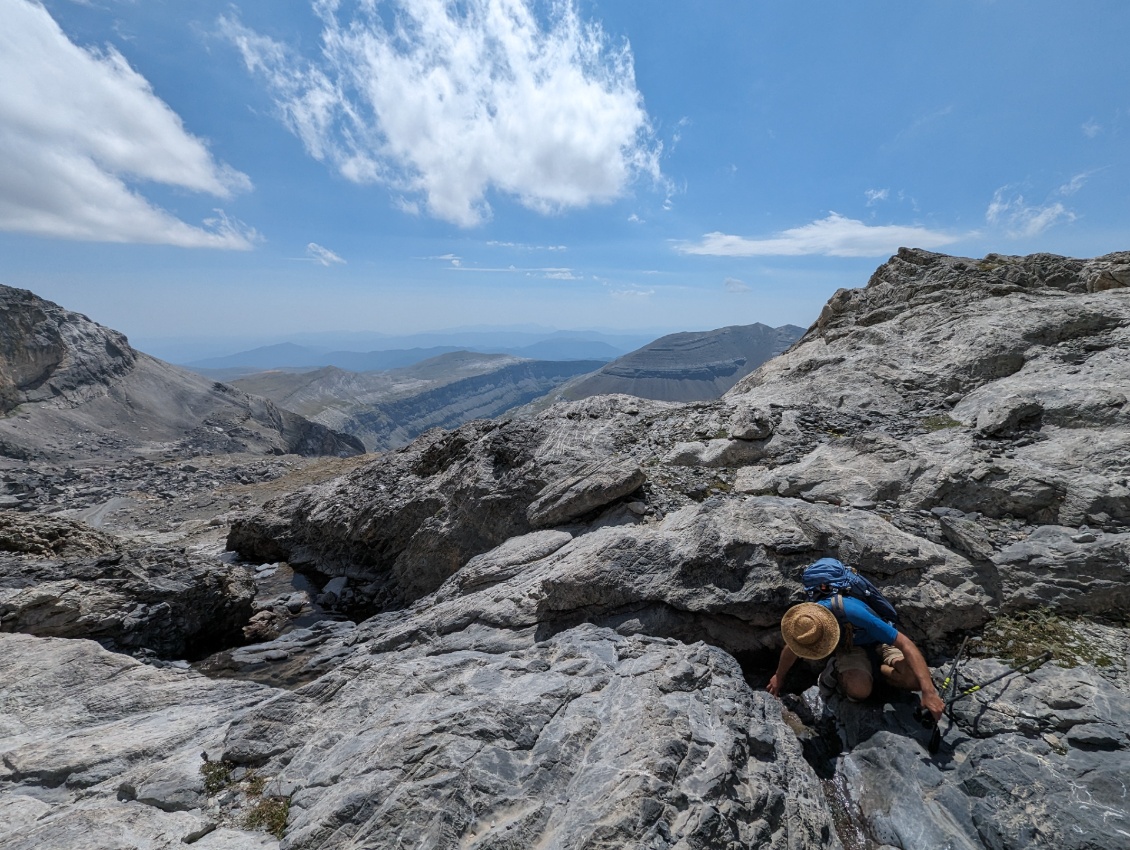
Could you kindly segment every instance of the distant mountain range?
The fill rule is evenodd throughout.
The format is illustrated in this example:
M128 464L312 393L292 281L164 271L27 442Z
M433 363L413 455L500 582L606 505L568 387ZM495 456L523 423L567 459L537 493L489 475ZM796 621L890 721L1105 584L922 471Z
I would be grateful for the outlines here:
M280 406L360 439L370 451L401 447L431 427L453 428L473 418L493 418L525 404L537 410L559 399L577 399L599 394L620 393L668 401L714 400L759 365L789 347L804 331L795 325L775 328L759 324L665 336L609 363L601 359L575 360L528 359L507 353L445 352L407 366L380 371L350 369L343 363L370 364L423 354L427 349L352 354L348 352L322 354L298 345L273 346L210 362L228 364L221 375L242 390L271 399ZM560 351L563 345L576 353L576 340L548 340L520 351ZM278 363L280 368L239 375L236 363ZM332 357L335 364L311 370L305 365ZM594 340L584 345L606 346Z
M355 372L381 371L409 366L440 355L457 351L512 355L532 360L594 360L608 362L650 341L651 337L615 336L579 332L575 333L557 332L546 335L523 333L464 333L442 334L423 334L394 339L402 345L394 348L383 347L364 351L287 342L263 346L232 354L190 361L181 365L208 377L228 380L261 371L278 369L299 370L333 366ZM349 338L336 340L339 345L350 344Z
M569 379L598 370L603 361L591 360L550 361L525 359L510 355L459 351L440 355L410 366L386 371L350 372L334 366L304 372L272 370L237 379L230 382L241 390L269 398L280 406L360 439L371 452L404 446L422 432L434 427L452 428L474 418L492 418L547 394Z

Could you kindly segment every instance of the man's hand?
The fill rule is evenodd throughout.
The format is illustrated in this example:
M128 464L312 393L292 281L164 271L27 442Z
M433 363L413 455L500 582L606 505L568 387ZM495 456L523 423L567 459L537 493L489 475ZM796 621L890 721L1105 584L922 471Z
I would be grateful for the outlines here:
M921 705L931 712L936 723L939 722L944 712L945 706L944 702L936 692L928 693L922 693L920 700Z
M772 695L779 698L780 695L781 685L778 677L775 673L771 678L766 689Z

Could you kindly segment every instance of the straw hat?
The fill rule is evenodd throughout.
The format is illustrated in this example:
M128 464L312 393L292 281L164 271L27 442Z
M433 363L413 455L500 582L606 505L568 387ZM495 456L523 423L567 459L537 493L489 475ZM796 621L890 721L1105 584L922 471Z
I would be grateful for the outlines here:
M789 648L800 658L816 660L829 656L840 641L840 626L835 616L827 607L811 602L805 602L790 608L782 618L781 627L782 635Z

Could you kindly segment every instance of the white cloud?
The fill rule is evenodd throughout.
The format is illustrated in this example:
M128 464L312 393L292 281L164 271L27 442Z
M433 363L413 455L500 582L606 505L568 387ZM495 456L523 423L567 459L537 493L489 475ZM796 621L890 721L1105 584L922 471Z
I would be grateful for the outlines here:
M622 300L637 301L649 299L656 294L654 289L644 289L632 286L611 290L610 295L614 298Z
M1060 221L1074 221L1076 217L1074 212L1058 201L1041 205L1029 205L1021 194L1007 196L1011 188L1006 186L996 190L985 214L986 220L989 224L1003 226L1010 237L1031 237L1041 234Z
M328 267L335 264L345 264L346 262L343 258L331 250L311 241L307 246L306 252L308 258L325 267Z
M867 205L871 206L881 201L886 201L889 196L889 190L885 188L880 190L872 189L865 190L865 195L867 198Z
M1074 194L1080 190L1093 172L1084 172L1073 176L1069 182L1060 186L1058 192L1060 195L1069 196Z
M1095 138L1102 131L1102 127L1093 117L1083 124L1081 128L1084 135L1088 138Z
M318 0L313 5L323 24L321 54L315 62L298 58L287 47L250 30L231 17L220 19L221 28L240 50L248 69L266 79L288 127L301 139L310 155L333 166L350 181L382 184L423 200L433 216L464 226L477 225L492 214L485 195L492 190L514 197L525 206L542 213L617 199L641 173L660 181L659 154L635 79L629 46L611 44L598 24L580 20L575 0L545 4L550 20L541 22L532 10L533 0L393 0L379 8L370 0Z
M675 249L684 254L739 257L820 255L846 257L868 257L892 254L900 247L936 248L958 241L961 237L916 226L873 226L845 217L833 212L824 219L784 231L770 238L750 238L715 232L706 234L698 243L681 243Z
M548 279L574 281L583 279L573 273L571 269L564 268L562 269L553 269L547 270L544 276Z
M254 231L222 214L198 227L187 224L144 198L130 181L160 183L224 198L251 187L247 176L215 161L204 142L188 133L179 117L155 95L147 81L111 46L99 51L72 44L43 6L23 0L0 0L0 145L0 229L53 237L98 241L152 243L247 250L258 237Z
M728 292L735 293L741 293L750 291L750 286L738 279L730 277L727 277L724 281L724 286Z
M564 251L568 249L565 245L545 245L547 246L491 240L486 243L488 247L503 248L525 251Z

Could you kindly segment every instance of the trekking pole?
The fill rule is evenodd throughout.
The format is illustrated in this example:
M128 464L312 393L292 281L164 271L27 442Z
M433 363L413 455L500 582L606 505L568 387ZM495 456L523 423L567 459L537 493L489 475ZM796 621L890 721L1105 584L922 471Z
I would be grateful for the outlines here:
M992 678L968 688L953 696L947 700L947 712L953 703L965 697L973 694L987 686L996 682L1014 673L1020 672L1029 673L1033 672L1053 657L1052 651L1046 651L1041 655L1021 663Z
M929 710L919 703L914 713L915 719L924 726L931 729L931 736L927 748L931 754L937 753L940 748L942 734L939 723L935 720ZM953 697L957 684L956 673L963 656L969 637L965 636L953 660L948 673L943 682L941 692L946 703L947 711L952 724L952 714L948 712L949 702Z

